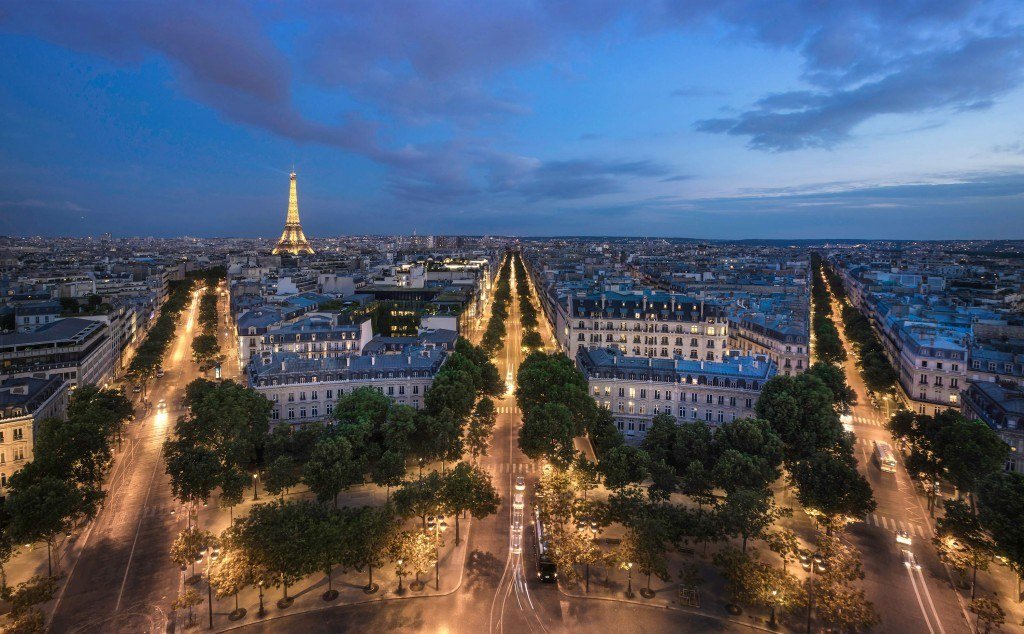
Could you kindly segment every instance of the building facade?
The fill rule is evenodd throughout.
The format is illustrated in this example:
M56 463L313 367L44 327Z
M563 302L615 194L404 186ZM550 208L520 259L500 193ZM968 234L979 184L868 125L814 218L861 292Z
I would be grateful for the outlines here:
M623 356L668 359L680 357L692 360L721 361L726 354L728 343L728 321L725 311L718 305L701 302L681 295L647 291L628 294L613 292L568 297L568 311L565 328L563 346L570 358L576 359L580 350L617 349Z
M248 368L250 386L272 402L271 424L300 424L324 420L332 416L334 404L339 397L361 387L371 387L398 403L418 408L422 405L424 396L438 371L449 355L443 349L410 347L402 354L309 358L304 358L293 352L266 352L254 357Z
M100 321L78 318L64 318L31 332L0 335L0 375L15 376L59 376L74 385L94 384L103 385L112 378L115 361L115 355L110 342L107 324Z
M652 418L659 413L669 413L680 423L698 420L714 425L756 415L754 408L763 385L778 372L775 364L763 357L745 357L729 356L721 361L697 361L683 358L665 359L631 357L613 349L580 349L576 363L588 380L588 389L598 406L611 411L618 427L630 444L637 444L645 437Z
M962 396L962 413L969 419L978 419L989 425L1010 447L1010 453L1006 465L1007 471L1024 472L1024 390L1021 386L1005 382L971 381Z
M68 382L57 375L45 379L29 377L11 378L0 381L0 499L7 496L8 478L33 459L34 440L40 421L49 418L65 419L67 410L68 396Z

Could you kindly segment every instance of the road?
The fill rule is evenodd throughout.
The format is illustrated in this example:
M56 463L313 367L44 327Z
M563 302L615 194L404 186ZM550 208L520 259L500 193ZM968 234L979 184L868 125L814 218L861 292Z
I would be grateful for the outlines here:
M832 319L837 324L848 357L844 365L848 382L858 396L852 412L858 467L871 484L877 504L876 511L848 528L847 535L862 555L865 575L865 592L881 614L884 631L941 634L972 631L957 595L953 587L948 572L939 560L931 541L934 525L921 497L917 493L900 457L895 474L882 472L873 458L874 441L884 441L895 446L885 424L887 412L871 404L850 343L842 332L839 302L832 301ZM921 568L917 569L902 564L902 548L911 550ZM910 547L895 544L896 530L908 531L914 541Z
M184 519L172 495L161 454L163 441L173 429L173 423L183 412L180 406L186 385L200 375L191 357L191 340L197 329L198 291L180 319L177 334L164 367L166 376L152 381L148 397L155 407L147 413L137 404L138 417L129 425L123 451L117 456L107 484L107 496L101 511L83 534L84 546L58 593L49 628L53 632L162 632L166 629L168 607L178 592L179 573L170 562L168 554L173 539L183 526ZM162 400L168 406L159 410L157 404Z

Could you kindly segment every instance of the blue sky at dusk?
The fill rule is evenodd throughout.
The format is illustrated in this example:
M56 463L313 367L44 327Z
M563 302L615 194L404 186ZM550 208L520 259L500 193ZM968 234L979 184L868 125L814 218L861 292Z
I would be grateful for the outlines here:
M455 2L132 2L27 2L0 6L0 234L276 236L284 220L289 168L297 168L304 229L309 236L369 233L675 236L717 238L1024 238L1024 2L970 0L774 0Z

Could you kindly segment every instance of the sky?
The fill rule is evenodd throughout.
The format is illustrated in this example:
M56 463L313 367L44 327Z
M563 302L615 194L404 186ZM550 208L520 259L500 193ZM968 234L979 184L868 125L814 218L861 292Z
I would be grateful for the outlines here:
M38 1L0 4L0 235L278 236L285 218L289 170L296 169L303 228L311 238L358 234L607 235L719 238L1024 239L1024 3L1014 0L707 0L361 1Z

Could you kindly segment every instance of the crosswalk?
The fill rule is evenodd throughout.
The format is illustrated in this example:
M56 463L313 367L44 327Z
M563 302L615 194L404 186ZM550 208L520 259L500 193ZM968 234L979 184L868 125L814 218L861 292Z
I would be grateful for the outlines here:
M521 414L521 410L515 406L501 406L497 408L498 414Z
M491 466L485 467L485 470L491 473L491 475L500 474L525 474L540 473L540 468L533 463L502 463L496 466Z
M886 427L885 420L871 417L859 416L852 416L852 420L854 424L879 427Z
M869 525L878 527L888 531L894 532L898 530L907 532L910 535L915 537L926 538L930 537L928 529L918 524L881 515L872 513L864 517L864 523Z

